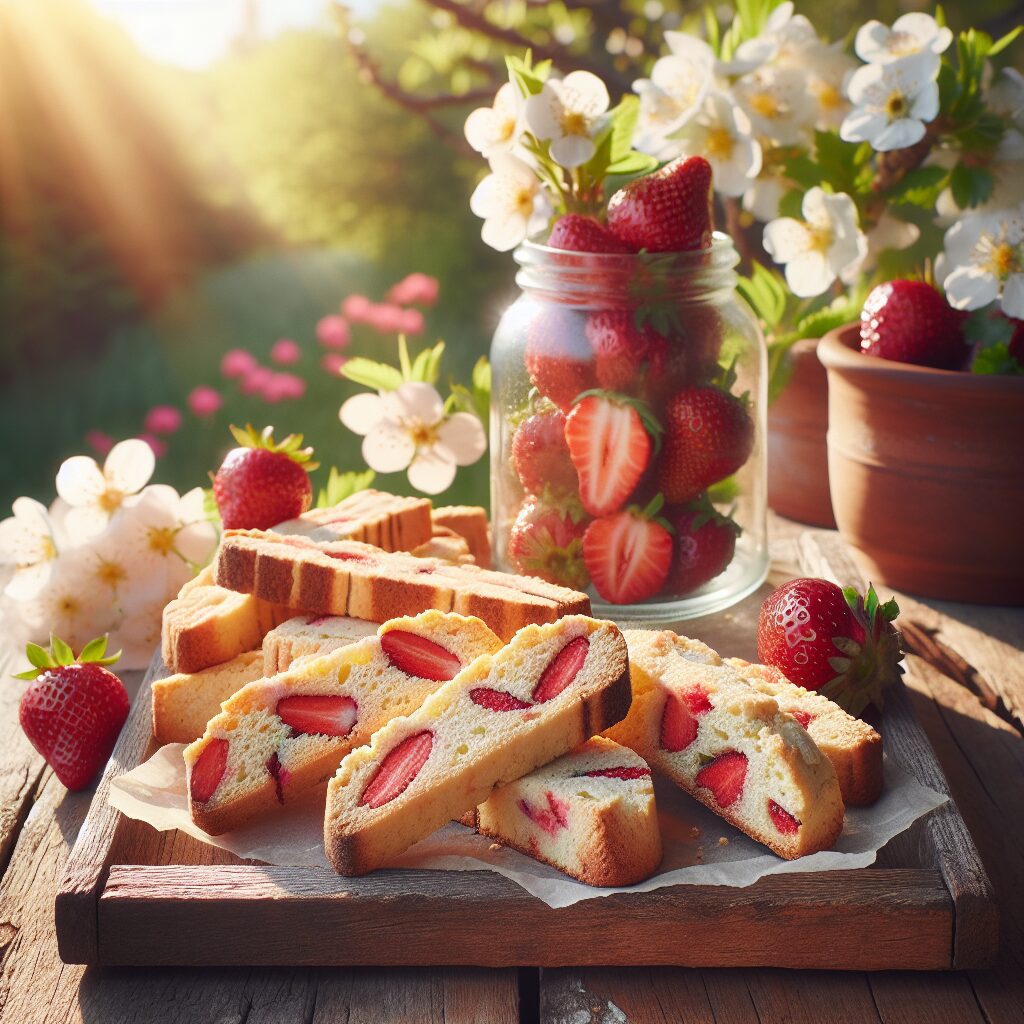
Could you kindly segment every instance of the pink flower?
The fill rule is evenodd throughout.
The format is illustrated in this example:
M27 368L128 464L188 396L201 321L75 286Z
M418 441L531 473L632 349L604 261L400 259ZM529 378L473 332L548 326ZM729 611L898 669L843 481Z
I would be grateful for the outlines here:
M298 344L293 340L285 338L277 340L271 350L270 356L273 361L281 365L291 365L299 362L301 355L301 350Z
M347 297L341 304L341 313L352 322L365 322L373 307L373 303L366 296L356 294Z
M198 417L205 418L213 415L223 406L223 400L219 392L210 387L201 385L192 390L187 399L187 403L192 413Z
M249 351L240 349L232 349L223 356L221 363L221 374L227 378L241 378L258 366L256 358Z
M165 405L154 407L148 412L144 422L145 429L148 433L164 435L174 434L180 427L182 422L182 414L177 408Z
M272 375L261 390L261 395L265 401L274 404L284 400L300 398L305 394L306 386L305 381L301 378L289 373L278 373Z
M254 395L261 392L274 375L272 370L257 365L250 370L242 377L239 387L242 394L249 395Z
M404 306L415 304L430 307L436 303L439 292L438 279L416 271L394 285L388 293L387 297L389 301Z
M382 334L401 333L405 319L405 311L400 307L385 303L374 305L367 317L367 323L375 330Z
M162 457L167 452L167 443L150 433L143 433L137 438L148 444L156 458Z
M398 332L408 335L417 335L422 334L425 328L425 323L423 314L418 309L407 309L402 311Z
M317 338L321 345L327 348L340 349L344 348L348 345L350 338L350 330L348 322L341 316L335 315L324 316L318 323L316 330Z
M91 429L86 435L85 439L88 445L98 454L102 456L106 456L114 445L114 441L112 437L99 429Z
M347 357L335 352L330 352L323 355L321 359L321 367L329 374L333 376L339 376L342 368L347 361Z

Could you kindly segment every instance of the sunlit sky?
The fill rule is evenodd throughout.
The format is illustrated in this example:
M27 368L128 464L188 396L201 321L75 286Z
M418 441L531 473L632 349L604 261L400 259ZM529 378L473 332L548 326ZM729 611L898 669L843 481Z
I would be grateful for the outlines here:
M155 59L181 67L196 69L205 67L222 55L246 23L246 7L255 7L259 34L264 37L271 37L289 28L304 28L329 24L328 0L89 0L93 7L118 21L133 38L144 53ZM348 6L357 14L371 13L382 0L348 0Z

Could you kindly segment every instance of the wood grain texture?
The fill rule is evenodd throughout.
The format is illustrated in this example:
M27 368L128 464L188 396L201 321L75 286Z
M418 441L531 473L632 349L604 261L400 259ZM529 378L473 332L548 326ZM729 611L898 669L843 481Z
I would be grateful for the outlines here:
M958 968L986 966L992 963L998 951L998 910L993 889L973 840L954 800L928 814L919 832L927 841L926 858L937 866L954 901L955 911L952 965ZM882 733L886 754L905 767L924 784L941 792L949 793L949 786L924 733L914 718L905 687L901 684L893 688L887 699ZM843 585L863 586L856 564L836 534L823 531L809 531L801 537L800 548L803 569L809 574L831 578Z

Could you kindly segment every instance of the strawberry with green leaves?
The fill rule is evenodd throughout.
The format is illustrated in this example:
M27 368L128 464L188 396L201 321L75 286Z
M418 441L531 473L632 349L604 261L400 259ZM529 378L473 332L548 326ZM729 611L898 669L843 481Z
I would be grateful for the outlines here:
M658 494L646 508L631 506L616 513L597 519L588 526L583 538L583 558L594 586L603 599L614 604L630 604L650 598L663 589L671 565L673 544L670 525L658 516L663 499Z
M33 668L16 677L32 681L20 700L19 717L20 725L31 743L53 769L61 783L74 792L87 787L108 760L129 712L129 699L121 680L106 667L118 661L121 653L106 657L107 637L98 638L87 644L76 658L69 645L56 636L51 636L50 649L45 649L35 644L27 644L26 655Z
M312 490L309 473L319 465L312 461L313 448L302 448L303 435L289 435L279 443L274 441L273 428L269 426L259 433L249 423L244 431L232 425L231 430L239 446L228 453L216 474L213 483L214 497L225 529L267 530L284 521L298 517L310 508L312 501Z
M663 515L674 530L673 558L665 589L673 595L678 596L690 593L724 572L733 559L737 538L742 531L734 519L718 512L705 493L686 506L665 509Z
M577 474L570 457L565 437L565 416L560 410L544 403L548 408L538 410L525 418L518 426L512 440L511 461L525 492L537 495L546 488L561 494L575 493L578 486Z
M901 635L893 624L900 611L894 598L881 605L872 585L864 598L852 587L842 588L824 579L802 578L788 582L769 595L762 606L758 626L758 654L761 661L777 668L795 684L818 691L854 715L860 714L870 703L881 709L886 689L901 676Z
M655 440L660 433L660 426L643 402L618 394L593 389L581 395L566 418L565 435L570 455L579 479L579 497L586 512L595 517L607 516L621 508L636 488L651 461Z

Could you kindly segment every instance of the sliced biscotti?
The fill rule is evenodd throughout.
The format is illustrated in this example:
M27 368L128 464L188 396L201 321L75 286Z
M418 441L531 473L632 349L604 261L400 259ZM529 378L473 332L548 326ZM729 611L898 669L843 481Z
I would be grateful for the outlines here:
M628 659L623 636L614 624L572 615L554 624L526 627L496 655L475 662L407 717L394 719L375 734L370 744L350 752L329 784L324 838L328 857L339 874L356 875L374 870L447 822L485 802L494 787L514 781L562 755L622 718L629 705Z
M190 743L204 733L208 721L220 712L221 704L245 685L263 677L264 658L260 650L242 653L226 663L203 669L195 673L179 673L152 682L152 703L153 737L159 743Z
M287 670L297 659L314 655L322 655L377 633L377 624L345 616L306 615L290 618L269 632L263 640L262 651L264 669L263 675L268 677Z
M635 750L653 768L668 776L694 798L782 857L792 859L830 847L842 831L844 807L835 770L804 729L771 698L748 685L708 647L666 631L626 631L634 696L628 717L605 735Z
M447 528L462 536L466 540L475 564L486 569L491 567L491 542L489 521L485 508L470 506L445 506L434 509L431 514L435 527Z
M445 527L435 526L431 540L415 549L411 553L420 558L435 558L454 564L473 564L474 560L468 544L465 538L456 532Z
M287 607L260 599L254 595L235 592L216 585L213 567L208 567L183 587L177 598L168 603L163 612L162 627L162 657L167 666L175 672L193 673L231 660L240 654L257 649L268 631L294 614Z
M429 541L432 535L431 503L429 499L399 496L370 489L354 494L333 507L313 509L294 519L275 526L273 532L289 535L299 535L325 541L347 539L363 542L388 551L411 551Z
M481 656L500 650L501 642L480 620L430 611L415 617L395 619L382 625L376 635L319 657L303 659L286 672L245 686L224 703L222 712L210 720L202 737L184 750L192 821L210 834L220 834L272 809L329 777L348 750L368 741L371 735L393 717L414 711L427 696Z
M836 704L820 694L792 684L777 668L730 658L725 663L735 669L745 682L774 699L782 710L790 714L801 724L835 768L844 803L849 806L862 806L874 803L880 795L883 782L883 744L881 735L867 723L848 714Z
M480 617L504 640L510 639L522 626L555 621L565 614L587 614L591 608L587 595L535 579L481 569L473 565L454 565L435 559L421 559L405 553L389 553L354 541L319 543L299 536L280 537L258 531L226 531L216 561L216 581L222 586L317 614L347 615L375 622L429 608Z
M634 751L601 737L594 737L568 754L495 791L476 811L473 820L478 831L553 867L592 886L628 886L651 876L662 859L662 848L650 768Z

